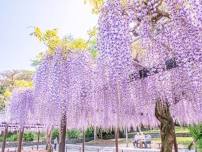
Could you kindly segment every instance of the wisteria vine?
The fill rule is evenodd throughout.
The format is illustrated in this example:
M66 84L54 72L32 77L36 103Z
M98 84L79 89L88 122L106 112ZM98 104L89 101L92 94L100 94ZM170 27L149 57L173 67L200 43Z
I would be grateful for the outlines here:
M126 4L123 5L119 0L108 0L103 7L101 11L98 23L99 29L97 45L100 55L97 60L93 59L87 51L72 51L65 52L59 47L56 49L55 54L47 55L43 60L36 73L34 80L34 94L30 90L18 93L13 93L11 108L12 119L23 125L28 122L28 114L34 109L36 123L51 126L59 127L60 119L65 112L67 123L68 128L86 128L90 126L98 126L104 128L110 128L119 125L119 127L136 127L140 125L153 126L159 125L155 115L155 104L157 99L161 99L169 104L172 116L174 120L181 124L200 123L202 117L201 113L202 109L202 35L202 2L199 0L190 0L186 1L180 0L153 0L147 1L131 0ZM133 60L131 46L134 41L138 41L144 51L143 56L136 56ZM22 109L21 113L18 112Z

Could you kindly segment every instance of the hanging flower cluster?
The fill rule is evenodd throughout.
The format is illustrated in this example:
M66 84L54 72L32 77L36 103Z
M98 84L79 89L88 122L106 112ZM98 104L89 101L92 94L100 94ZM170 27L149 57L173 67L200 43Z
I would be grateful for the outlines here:
M8 108L9 122L15 124L20 126L18 127L21 127L25 125L32 124L33 124L35 120L34 117L34 102L33 91L32 89L28 89L24 88L25 89L18 89L14 90L14 91L11 98L10 103Z
M47 56L41 64L38 69L35 77L35 101L38 108L37 113L40 123L48 125L54 125L56 126L60 124L60 119L65 113L67 118L68 127L76 127L86 126L87 120L93 115L92 110L92 92L91 88L92 80L91 75L92 71L90 67L92 66L93 62L92 57L86 52L71 52L67 54L64 54L61 49L57 49L55 54L52 56Z
M173 119L181 124L186 123L196 123L201 122L202 100L202 45L201 22L201 2L196 0L188 0L190 7L182 1L174 0L175 1L167 0L163 1L159 0L141 1L137 0L131 1L124 5L118 0L108 0L104 5L100 14L99 23L98 43L97 48L101 54L96 62L86 51L71 51L65 52L58 47L54 53L46 56L41 63L36 73L34 80L34 93L28 94L29 91L13 93L11 111L13 115L12 119L22 125L28 122L29 113L35 109L35 122L48 126L58 126L63 115L65 114L68 128L85 128L92 125L104 128L117 127L136 127L140 125L155 126L159 124L155 117L155 104L158 99L168 103ZM131 45L133 41L139 41L143 49L145 50L144 55L133 60L131 54ZM34 109L32 102L34 97ZM162 5L166 8L160 9ZM195 8L193 13L191 8ZM18 112L22 109L21 113Z
M99 26L98 41L98 49L100 52L100 57L99 59L101 63L99 64L103 64L103 68L107 66L110 79L110 80L115 81L116 79L127 78L124 74L129 72L131 68L132 63L131 50L130 48L131 40L129 28L129 17L123 12L121 3L117 0L113 1L107 1L107 2L102 9L100 17L98 22Z
M170 1L166 3L170 10L170 20L168 24L163 24L163 28L159 30L158 34L151 30L146 30L148 37L141 40L146 44L147 44L146 48L149 55L141 62L145 65L147 65L147 69L155 69L157 74L152 74L154 75L145 79L151 82L147 91L152 96L154 103L157 96L162 98L171 104L171 108L173 113L173 117L177 119L180 123L197 123L200 121L201 101L202 93L201 95L202 86L201 75L202 69L201 65L202 53L201 48L202 50L202 36L199 27L195 26L192 21L187 18L187 13L186 8L176 8L181 3L178 1ZM150 62L154 56L155 62ZM184 113L184 117L181 117L182 113ZM149 71L146 75L150 75ZM157 71L159 67L160 71ZM150 25L150 29L152 28ZM189 112L187 111L189 108Z
M127 7L123 7L119 4L119 0L109 1L105 4L101 13L99 25L98 47L101 54L101 60L106 61L105 70L103 71L114 71L106 76L110 78L112 74L118 72L118 70L114 70L118 64L126 69L125 62L119 57L131 51L130 47L131 43L130 39L134 36L142 43L142 47L145 51L145 56L140 58L135 64L132 74L122 69L122 75L130 74L130 85L126 83L119 83L119 92L121 100L117 104L117 93L116 88L112 81L108 81L109 85L113 83L112 90L107 93L108 98L106 105L110 108L110 114L114 119L118 114L121 119L121 126L128 126L123 122L129 118L135 118L128 121L134 126L142 124L153 126L157 124L154 114L156 100L160 98L164 101L169 103L171 110L174 119L180 123L197 123L201 121L200 117L201 117L200 113L202 109L202 105L200 100L202 97L202 68L201 64L202 54L202 38L200 26L200 18L194 17L198 24L186 16L194 14L185 7L180 7L181 1L165 1L166 9L161 11L160 8L162 1L155 0L151 1L139 1L129 2ZM195 14L200 15L201 13L199 6L201 5L200 2L193 2L192 6L197 7ZM118 40L125 42L117 45L117 40L112 38L120 36L118 32L125 33ZM130 23L134 24L130 32ZM113 106L115 110L115 116L113 116ZM122 47L124 44L128 50ZM122 20L125 26L122 26ZM115 19L118 20L116 25Z

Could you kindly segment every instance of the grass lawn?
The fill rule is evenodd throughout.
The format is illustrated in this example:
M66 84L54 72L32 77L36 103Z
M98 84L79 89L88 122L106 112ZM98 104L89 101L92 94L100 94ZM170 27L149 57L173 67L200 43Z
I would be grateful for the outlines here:
M189 133L189 129L186 127L176 127L175 130L176 133ZM158 133L161 131L158 129L153 129L151 130L143 131L144 134L149 133Z
M186 127L176 127L175 130L176 133L189 133L189 129Z
M193 138L191 137L177 137L177 143L179 144L188 146L193 140ZM152 140L159 143L160 142L160 138L153 138Z

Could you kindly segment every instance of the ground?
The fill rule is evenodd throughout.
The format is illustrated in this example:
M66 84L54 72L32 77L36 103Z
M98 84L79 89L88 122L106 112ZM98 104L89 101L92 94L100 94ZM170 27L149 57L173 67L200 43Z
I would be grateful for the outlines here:
M85 143L85 152L113 152L115 141L114 139L104 140L98 139L98 140ZM125 138L121 138L120 140L119 138L119 146L123 151L120 152L158 152L159 150L160 142L160 138L153 138L152 141L152 149L135 149L133 146L132 142L132 138L129 138L128 141L128 148L126 145L126 140ZM191 143L192 139L193 141L192 137L177 137L177 141L180 149L185 148L186 148L189 146L187 145ZM70 152L77 152L81 151L81 144L72 145L74 144L70 145L67 145L67 151ZM189 134L189 130L187 128L183 128L180 127L176 128L176 133L183 134ZM36 146L32 147L24 147L24 151L27 152L36 152L36 147ZM157 129L152 129L154 130L144 131L143 130L144 134L151 133L159 133L159 130ZM39 151L41 152L44 152L45 147L44 145L39 148L43 151ZM136 133L130 133L128 134L132 137ZM15 150L15 148L13 148L9 150ZM34 149L35 151L33 151Z

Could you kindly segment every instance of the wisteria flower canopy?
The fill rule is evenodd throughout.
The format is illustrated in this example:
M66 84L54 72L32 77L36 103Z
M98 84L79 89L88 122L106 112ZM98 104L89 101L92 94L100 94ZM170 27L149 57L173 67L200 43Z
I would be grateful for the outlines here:
M182 0L157 0L145 1L131 0L124 4L119 0L107 0L101 11L98 23L99 33L98 32L97 46L100 56L95 61L87 51L72 51L64 52L61 48L56 49L55 54L47 55L43 60L36 73L34 81L34 92L33 94L36 119L40 124L59 126L61 117L66 114L68 128L85 128L89 126L99 126L103 128L118 127L126 127L143 125L154 126L159 125L154 113L156 100L160 99L164 102L168 103L174 120L182 124L196 123L201 122L202 104L202 34L201 30L202 26L202 2L198 0L187 0L186 2ZM142 53L134 58L132 56L132 45L135 41L139 43ZM14 107L13 113L18 121L23 124L25 120L18 120L16 111ZM30 112L32 108L31 100L24 105L30 105ZM19 101L19 97L15 97L16 103L26 101ZM27 100L31 95L25 98L21 98Z
M125 76L130 75L130 89L132 93L131 95L124 96L127 102L121 101L121 103L128 103L129 105L125 107L127 112L135 103L135 105L132 109L139 115L131 114L130 118L137 117L134 121L142 117L148 117L140 120L153 120L150 125L155 124L154 111L154 106L157 98L161 98L165 101L170 103L173 115L173 117L182 123L196 123L200 121L202 88L201 81L202 72L201 69L202 50L201 19L193 15L191 10L186 7L184 1L155 1L129 1L125 8L119 0L109 1L108 0L104 6L101 12L99 23L98 48L101 53L101 60L109 66L104 66L110 69L106 71L114 71L108 74L110 78L120 73ZM142 45L142 50L144 50L144 56L135 59L134 66L132 74L130 74L132 61L130 55L132 41L139 41ZM189 3L196 8L197 14L201 14L201 2L190 2ZM159 5L164 5L167 7L164 12L159 9ZM122 82L123 85L119 85L121 90L127 85L127 83ZM129 25L133 22L132 30ZM114 82L111 78L109 83ZM130 120L131 124L134 120ZM136 109L142 109L139 111ZM119 107L124 108L124 106Z
M74 52L68 53L66 56L62 51L62 49L57 49L55 54L52 56L47 56L41 64L36 74L35 79L35 98L36 104L38 108L37 113L41 123L44 123L48 125L59 125L61 116L66 113L67 119L68 127L73 128L83 127L87 125L87 119L92 113L93 108L92 105L92 88L91 86L93 81L92 76L92 71L91 67L93 63L93 59L89 53L81 51Z
M26 125L29 125L36 124L36 120L34 116L35 115L34 112L35 107L34 106L34 101L33 90L29 88L21 88L19 89L15 89L12 94L8 108L8 114L7 112L8 118L9 118L7 123L16 124L16 126L22 127Z

